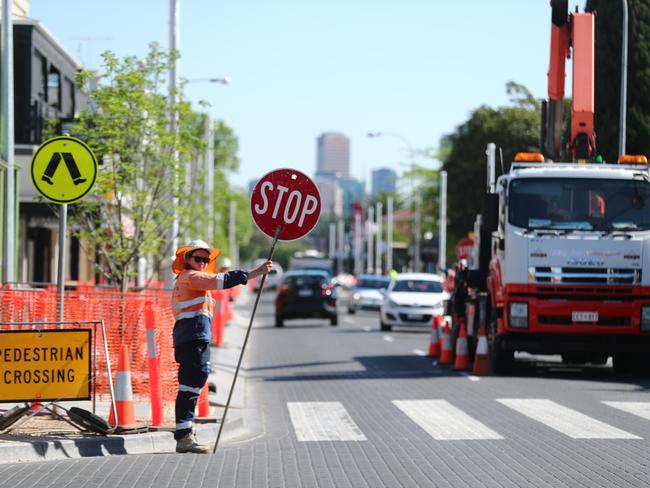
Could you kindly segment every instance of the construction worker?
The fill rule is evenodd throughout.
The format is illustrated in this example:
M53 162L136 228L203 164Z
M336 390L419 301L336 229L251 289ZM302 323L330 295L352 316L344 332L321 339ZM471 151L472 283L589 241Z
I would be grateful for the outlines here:
M247 284L247 280L268 273L272 268L272 262L268 261L250 271L236 270L225 273L216 273L217 257L221 252L201 240L195 240L177 250L172 269L177 276L172 295L172 306L175 322L173 333L173 342L176 361L179 365L178 376L178 390L175 407L176 427L174 436L177 442L176 452L185 453L209 453L209 447L198 443L193 432L194 411L200 391L206 382L210 368L210 347L214 301L211 294L211 290L225 289L242 284Z

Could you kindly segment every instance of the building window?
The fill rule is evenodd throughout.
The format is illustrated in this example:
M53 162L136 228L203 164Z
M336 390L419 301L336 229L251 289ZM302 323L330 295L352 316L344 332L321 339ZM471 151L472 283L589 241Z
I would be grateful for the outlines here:
M61 105L61 76L60 71L53 66L50 66L48 74L47 82L48 90L48 104L56 109L60 109Z

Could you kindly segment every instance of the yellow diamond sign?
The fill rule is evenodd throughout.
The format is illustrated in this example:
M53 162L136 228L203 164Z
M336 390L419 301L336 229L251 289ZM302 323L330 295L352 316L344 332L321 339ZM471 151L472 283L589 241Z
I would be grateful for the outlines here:
M50 139L41 144L33 156L31 164L31 176L35 189L42 195L50 201L61 204L67 204L83 199L92 189L96 180L97 172L97 161L93 152L84 142L69 136L59 136Z

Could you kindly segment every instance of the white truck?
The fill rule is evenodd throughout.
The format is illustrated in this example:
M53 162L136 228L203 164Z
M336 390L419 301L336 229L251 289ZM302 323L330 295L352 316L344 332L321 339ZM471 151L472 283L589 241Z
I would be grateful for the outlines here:
M325 256L326 255L316 250L308 250L306 251L300 251L293 254L289 260L289 271L308 269L326 271L332 277L334 273L334 260Z

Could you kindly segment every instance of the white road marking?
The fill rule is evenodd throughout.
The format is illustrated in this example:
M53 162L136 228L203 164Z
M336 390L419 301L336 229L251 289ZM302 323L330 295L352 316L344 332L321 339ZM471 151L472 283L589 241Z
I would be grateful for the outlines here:
M356 324L355 323L355 321L349 317L345 316L342 319L344 323L352 325Z
M388 335L384 335L382 339L388 342L394 342L395 340L394 338Z
M368 440L349 415L340 402L287 402L287 406L298 441L304 442L323 441L363 441Z
M477 382L481 380L481 378L477 376L469 374L465 374L466 377L471 381Z
M502 404L517 411L526 416L544 424L574 439L639 439L639 437L592 418L586 415L547 399L496 399Z
M372 331L372 327L368 326L364 326L363 329L364 331L368 332Z
M504 439L501 435L486 426L444 400L394 400L393 403L418 425L436 440L475 440Z
M424 351L419 349L414 349L413 352L415 355L420 356L425 356L428 354Z
M603 401L601 402L609 406L643 418L650 421L650 402L634 402L612 401Z

